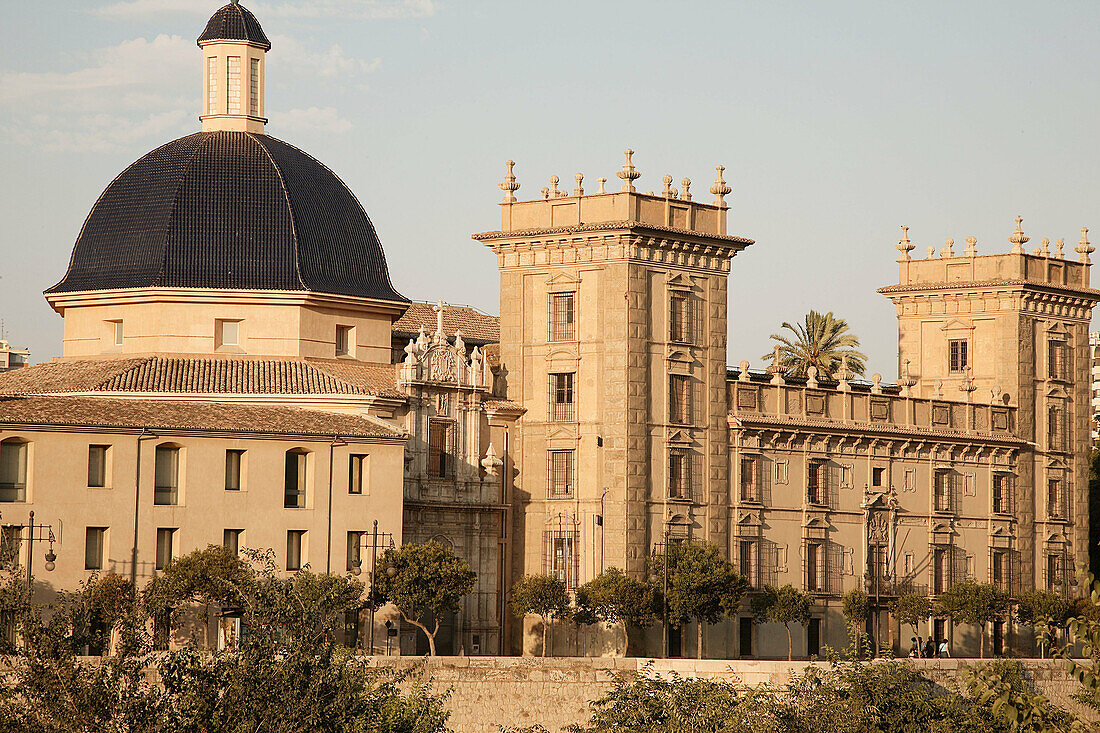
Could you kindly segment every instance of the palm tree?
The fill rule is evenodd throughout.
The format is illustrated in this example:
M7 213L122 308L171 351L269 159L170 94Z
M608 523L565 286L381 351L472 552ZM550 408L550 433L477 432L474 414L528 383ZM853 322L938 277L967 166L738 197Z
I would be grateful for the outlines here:
M833 379L840 367L843 357L847 357L847 367L853 375L864 375L866 356L858 350L860 340L851 333L845 320L834 317L832 312L821 314L812 310L805 316L804 323L794 325L784 322L781 326L794 334L793 339L774 333L770 337L777 345L779 366L785 374L805 376L810 365L816 367L818 378ZM761 358L771 361L775 355L769 354Z

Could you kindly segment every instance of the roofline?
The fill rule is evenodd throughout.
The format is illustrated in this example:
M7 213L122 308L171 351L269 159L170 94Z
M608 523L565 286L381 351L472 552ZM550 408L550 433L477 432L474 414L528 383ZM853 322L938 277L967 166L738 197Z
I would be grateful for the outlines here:
M52 423L28 421L0 420L0 431L16 432L15 428L8 426L54 432L83 432L89 427L105 433L125 434L154 432L160 435L172 435L197 437L246 436L259 439L284 439L288 437L296 437L314 440L330 440L336 437L347 439L352 438L362 441L399 444L407 442L408 436L404 434L386 435L340 432L306 432L256 431L226 428L208 429L174 427L151 424L131 425L122 425L106 423L78 422L60 422Z
M996 280L948 282L944 281L908 284L897 284L879 288L875 291L886 296L914 292L940 290L973 290L993 287L1019 289L1033 288L1056 293L1089 298L1095 301L1100 301L1100 291L1092 288L1020 279L994 279Z
M675 234L681 236L745 246L755 244L755 240L734 235L711 234L696 231L650 224L634 220L621 220L559 227L537 228L510 231L496 230L473 234L471 238L477 241L489 241L505 239L521 239L536 236L604 231L617 229L650 231L660 234Z

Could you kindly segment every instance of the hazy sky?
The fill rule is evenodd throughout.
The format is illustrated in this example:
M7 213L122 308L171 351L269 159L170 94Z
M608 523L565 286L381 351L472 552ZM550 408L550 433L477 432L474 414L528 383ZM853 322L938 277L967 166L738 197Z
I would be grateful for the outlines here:
M896 325L892 305L874 290L896 281L898 226L908 223L917 255L953 236L958 252L973 234L980 253L1006 251L1017 213L1029 235L1077 243L1081 226L1100 226L1097 141L1100 2L568 2L494 2L471 0L247 0L274 44L268 61L268 133L300 146L333 168L359 197L380 233L396 288L411 297L471 304L495 314L499 309L495 258L468 235L498 227L504 159L515 159L521 198L534 197L554 173L571 188L574 173L615 180L624 147L634 148L639 190L660 190L662 174L692 178L703 201L720 162L732 187L729 230L758 240L732 261L729 363L748 358L758 366L772 330L812 309L835 311L849 321L870 356L869 370L896 375ZM203 0L1 0L0 61L0 313L9 339L43 361L60 352L61 323L40 294L61 278L84 217L102 190L126 165L161 143L197 130L201 88L200 53L194 41L220 2Z

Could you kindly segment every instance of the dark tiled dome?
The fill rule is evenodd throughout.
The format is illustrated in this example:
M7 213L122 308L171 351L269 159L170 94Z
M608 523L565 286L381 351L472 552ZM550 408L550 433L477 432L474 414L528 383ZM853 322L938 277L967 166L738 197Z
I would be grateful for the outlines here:
M211 17L204 31L197 40L200 44L205 41L226 40L237 40L249 42L269 50L271 45L254 15L250 11L234 2L222 7Z
M159 147L128 167L107 187L89 214L76 243L66 276L46 293L148 287L307 291L407 302L391 285L382 247L371 222L355 196L331 170L298 148L264 134L221 131L195 133Z

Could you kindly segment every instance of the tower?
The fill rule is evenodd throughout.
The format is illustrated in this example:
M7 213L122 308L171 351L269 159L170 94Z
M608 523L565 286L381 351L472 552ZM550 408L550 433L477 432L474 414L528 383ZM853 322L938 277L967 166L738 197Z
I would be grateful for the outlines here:
M678 191L667 174L660 194L637 192L633 182L640 176L627 150L620 191L608 192L601 177L596 193L586 193L579 172L572 193L559 189L556 175L538 199L520 202L511 160L504 183L501 230L474 235L497 255L501 279L501 365L509 399L528 409L515 431L516 478L514 496L513 576L549 572L575 588L611 566L640 578L646 571L647 556L663 538L698 538L726 545L728 450L726 390L727 280L731 258L753 241L726 233L728 187L719 166L712 204L693 200L688 178Z
M1065 258L1062 239L1057 241L1053 253L1046 238L1028 254L1023 247L1030 239L1022 230L1022 219L1017 217L1009 253L978 256L975 237L967 237L965 251L956 255L951 238L938 253L929 246L927 260L913 260L909 254L914 248L906 231L899 243L899 284L880 289L896 305L899 325L899 363L902 381L913 381L913 395L926 398L1001 403L1017 406L1017 436L1028 443L1019 457L1015 479L1016 539L1023 563L1023 577L1038 586L1069 593L1077 567L1088 559L1088 449L1090 437L1091 389L1088 326L1092 309L1100 294L1089 286L1090 246L1083 228L1076 262Z
M200 118L203 132L223 130L228 131L263 133L265 123L264 110L265 54L272 46L253 14L238 4L238 0L233 0L213 14L197 43L203 52L203 112Z

